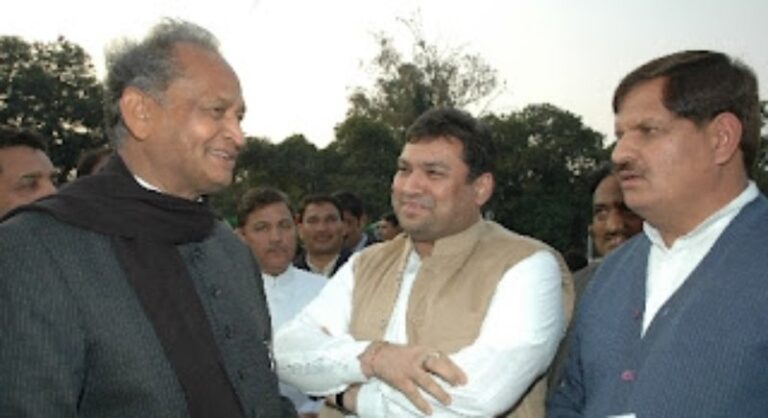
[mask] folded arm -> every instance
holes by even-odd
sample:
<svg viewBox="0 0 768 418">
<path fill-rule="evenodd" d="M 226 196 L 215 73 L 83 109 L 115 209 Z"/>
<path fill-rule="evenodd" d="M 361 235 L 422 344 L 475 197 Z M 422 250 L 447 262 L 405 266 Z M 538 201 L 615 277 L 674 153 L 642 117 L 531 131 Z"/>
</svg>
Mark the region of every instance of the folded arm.
<svg viewBox="0 0 768 418">
<path fill-rule="evenodd" d="M 473 344 L 448 357 L 466 373 L 467 384 L 452 386 L 438 380 L 451 399 L 450 405 L 444 405 L 430 397 L 426 397 L 437 415 L 491 416 L 503 413 L 521 397 L 539 375 L 545 372 L 553 356 L 563 331 L 564 325 L 561 290 L 561 274 L 555 258 L 549 252 L 540 251 L 507 271 L 498 285 L 477 340 Z M 358 395 L 358 410 L 366 417 L 368 412 L 385 410 L 387 416 L 399 416 L 420 415 L 419 411 L 399 392 L 374 378 L 369 384 L 363 385 Z"/>
<path fill-rule="evenodd" d="M 433 393 L 443 391 L 449 396 L 442 402 L 423 390 L 431 383 L 416 384 L 415 394 L 424 399 L 431 411 L 475 416 L 490 415 L 502 412 L 511 406 L 546 368 L 552 358 L 564 326 L 561 290 L 561 274 L 555 258 L 548 252 L 540 251 L 508 270 L 498 285 L 477 340 L 473 344 L 445 358 L 446 363 L 435 363 L 447 380 L 428 373 L 440 390 L 429 390 Z M 371 342 L 354 340 L 348 332 L 353 284 L 351 265 L 354 260 L 350 260 L 329 283 L 318 297 L 293 321 L 277 332 L 275 347 L 279 376 L 311 394 L 324 395 L 340 392 L 350 384 L 362 383 L 354 406 L 362 416 L 373 416 L 387 410 L 390 416 L 420 415 L 426 408 L 416 408 L 409 382 L 393 383 L 392 378 L 381 373 L 365 373 L 359 358 Z M 423 355 L 434 352 L 430 347 L 420 347 L 417 356 L 381 356 L 380 361 L 402 362 L 399 366 L 382 364 L 377 368 L 382 371 L 399 368 L 415 374 L 422 372 Z M 392 349 L 406 349 L 394 345 Z M 408 357 L 409 365 L 402 363 Z M 456 375 L 457 370 L 466 377 Z"/>
</svg>

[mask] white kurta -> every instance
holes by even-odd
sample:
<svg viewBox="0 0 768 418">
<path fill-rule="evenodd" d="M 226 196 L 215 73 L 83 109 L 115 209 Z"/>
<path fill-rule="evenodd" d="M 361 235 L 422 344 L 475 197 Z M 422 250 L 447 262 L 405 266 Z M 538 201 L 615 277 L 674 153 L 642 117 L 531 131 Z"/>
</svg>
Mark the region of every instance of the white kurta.
<svg viewBox="0 0 768 418">
<path fill-rule="evenodd" d="M 273 332 L 277 332 L 280 327 L 292 319 L 308 304 L 317 296 L 328 281 L 327 279 L 319 275 L 305 271 L 289 265 L 288 269 L 277 277 L 262 273 L 265 293 L 270 311 Z M 294 386 L 280 382 L 280 392 L 292 401 L 299 413 L 316 412 L 320 406 L 320 401 L 313 401 Z"/>
<path fill-rule="evenodd" d="M 555 257 L 547 251 L 539 251 L 507 270 L 498 285 L 476 341 L 450 357 L 467 374 L 468 384 L 457 387 L 443 386 L 453 399 L 447 408 L 425 394 L 433 409 L 432 417 L 493 416 L 512 406 L 536 378 L 546 371 L 564 331 L 565 326 L 561 285 L 561 273 Z M 359 393 L 357 406 L 360 417 L 406 417 L 422 415 L 402 394 L 377 379 L 366 380 L 357 357 L 371 341 L 355 341 L 349 333 L 353 285 L 354 256 L 337 273 L 317 298 L 298 316 L 276 334 L 275 351 L 279 376 L 312 394 L 321 395 L 340 392 L 352 383 L 365 382 Z M 406 324 L 407 299 L 422 262 L 417 254 L 412 251 L 404 273 L 403 282 L 383 340 L 395 343 L 407 343 Z"/>
</svg>

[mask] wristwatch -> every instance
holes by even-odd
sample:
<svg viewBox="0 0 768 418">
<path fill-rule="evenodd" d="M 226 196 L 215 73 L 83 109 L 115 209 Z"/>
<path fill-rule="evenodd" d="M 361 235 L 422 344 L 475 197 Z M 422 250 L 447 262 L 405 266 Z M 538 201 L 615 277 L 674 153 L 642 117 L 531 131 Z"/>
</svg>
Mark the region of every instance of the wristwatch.
<svg viewBox="0 0 768 418">
<path fill-rule="evenodd" d="M 334 398 L 334 405 L 328 405 L 330 406 L 338 411 L 344 415 L 355 415 L 355 413 L 346 408 L 344 404 L 344 395 L 346 391 L 343 391 L 336 394 Z"/>
</svg>

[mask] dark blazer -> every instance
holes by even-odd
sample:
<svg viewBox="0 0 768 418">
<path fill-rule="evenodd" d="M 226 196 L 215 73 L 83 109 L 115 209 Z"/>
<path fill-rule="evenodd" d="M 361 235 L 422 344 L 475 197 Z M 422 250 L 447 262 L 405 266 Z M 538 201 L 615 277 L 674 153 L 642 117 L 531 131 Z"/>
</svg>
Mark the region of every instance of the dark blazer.
<svg viewBox="0 0 768 418">
<path fill-rule="evenodd" d="M 0 224 L 0 417 L 76 417 L 113 418 L 138 417 L 188 417 L 184 394 L 149 321 L 118 263 L 108 237 L 58 222 L 48 215 L 27 211 Z M 293 414 L 292 407 L 279 396 L 269 348 L 271 331 L 260 275 L 247 248 L 224 226 L 219 223 L 211 237 L 201 242 L 182 245 L 179 249 L 209 320 L 215 341 L 220 350 L 224 368 L 235 389 L 247 417 L 279 417 Z"/>
<path fill-rule="evenodd" d="M 742 209 L 684 283 L 660 309 L 641 338 L 645 294 L 646 272 L 650 243 L 645 234 L 640 234 L 609 255 L 586 290 L 576 315 L 564 377 L 548 403 L 547 417 L 603 417 L 634 412 L 638 418 L 673 417 L 677 418 L 726 417 L 755 418 L 768 416 L 768 264 L 768 203 L 762 195 Z"/>
</svg>

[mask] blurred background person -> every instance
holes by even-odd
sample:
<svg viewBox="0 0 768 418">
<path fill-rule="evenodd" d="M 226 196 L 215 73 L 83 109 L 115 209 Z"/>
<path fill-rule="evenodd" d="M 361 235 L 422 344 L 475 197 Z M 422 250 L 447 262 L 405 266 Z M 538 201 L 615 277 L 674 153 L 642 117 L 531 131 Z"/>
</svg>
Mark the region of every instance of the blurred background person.
<svg viewBox="0 0 768 418">
<path fill-rule="evenodd" d="M 247 191 L 240 200 L 237 210 L 237 232 L 249 247 L 261 268 L 265 293 L 270 310 L 273 332 L 300 312 L 320 291 L 327 281 L 324 277 L 297 268 L 291 265 L 297 246 L 297 234 L 293 213 L 289 199 L 282 191 L 272 188 L 255 188 Z M 316 417 L 320 406 L 320 401 L 314 401 L 293 386 L 280 382 L 280 392 L 292 401 L 301 418 Z"/>
<path fill-rule="evenodd" d="M 343 247 L 353 253 L 354 253 L 376 242 L 375 237 L 368 234 L 365 230 L 368 223 L 368 215 L 364 203 L 360 197 L 354 193 L 349 191 L 337 191 L 332 196 L 338 203 L 340 207 L 343 221 L 345 226 L 345 231 Z"/>
<path fill-rule="evenodd" d="M 574 282 L 577 300 L 579 296 L 599 265 L 601 259 L 617 248 L 626 241 L 642 231 L 643 219 L 639 216 L 626 205 L 619 181 L 610 164 L 606 163 L 598 168 L 593 177 L 590 189 L 592 196 L 592 220 L 589 228 L 589 232 L 594 252 L 591 262 L 588 266 L 574 273 Z"/>
<path fill-rule="evenodd" d="M 378 238 L 382 241 L 387 241 L 392 239 L 402 232 L 397 216 L 392 212 L 388 212 L 382 216 L 379 220 L 376 225 L 376 231 Z"/>
<path fill-rule="evenodd" d="M 15 208 L 56 192 L 56 177 L 58 173 L 46 153 L 45 142 L 44 138 L 34 132 L 4 127 L 0 127 L 0 218 Z"/>
<path fill-rule="evenodd" d="M 329 278 L 345 263 L 351 254 L 351 251 L 343 247 L 345 227 L 342 220 L 342 209 L 336 199 L 326 194 L 311 194 L 302 199 L 297 216 L 298 231 L 303 245 L 303 253 L 296 257 L 294 264 L 298 268 L 318 274 Z"/>
</svg>

